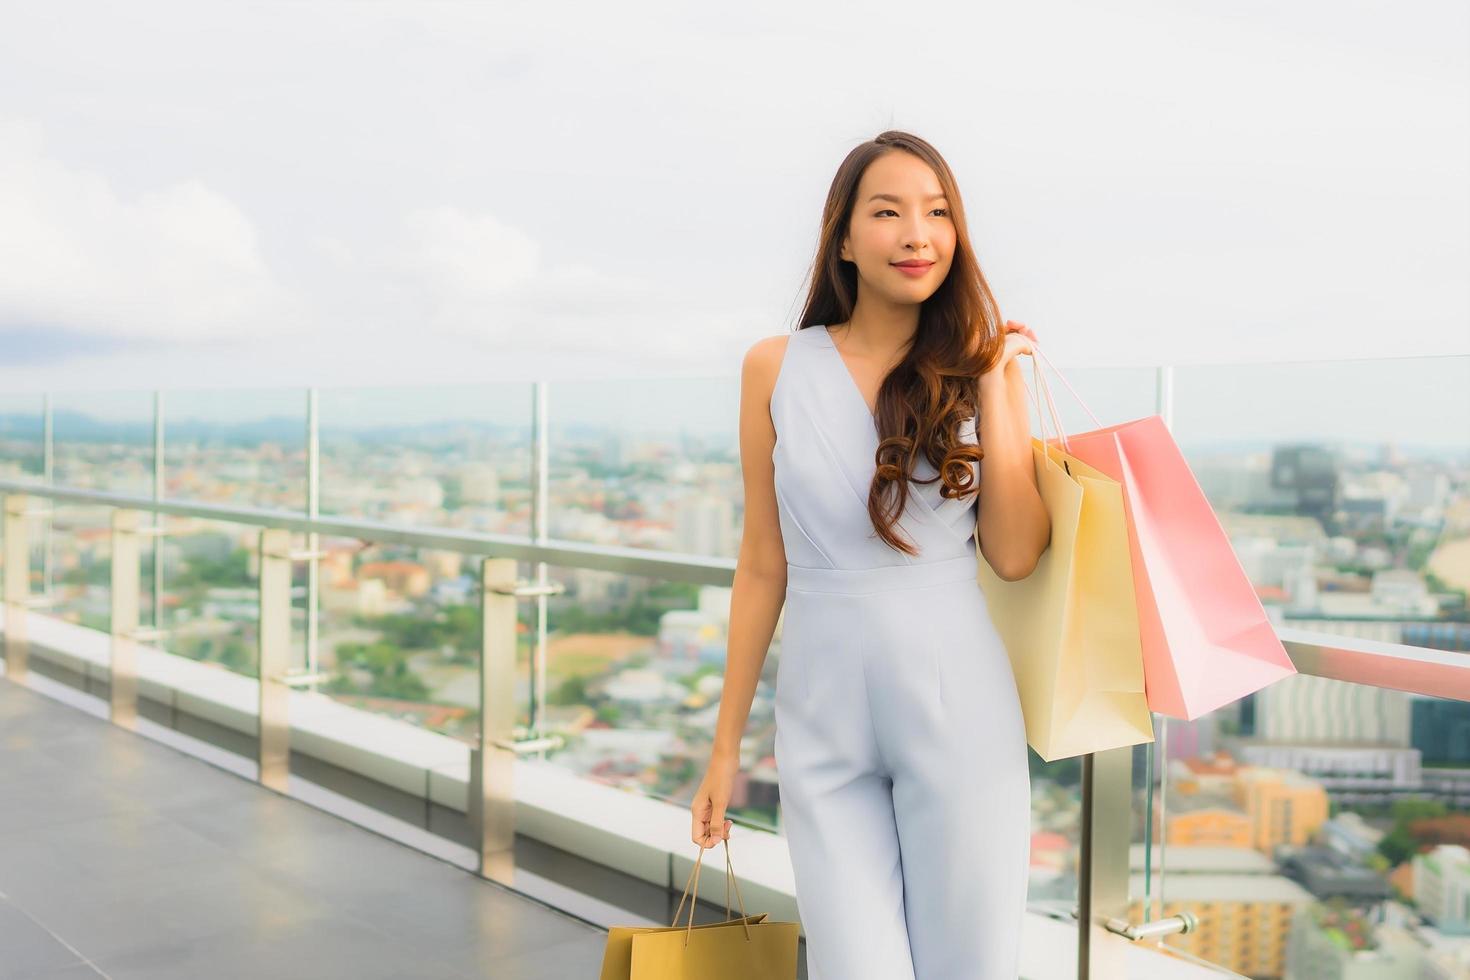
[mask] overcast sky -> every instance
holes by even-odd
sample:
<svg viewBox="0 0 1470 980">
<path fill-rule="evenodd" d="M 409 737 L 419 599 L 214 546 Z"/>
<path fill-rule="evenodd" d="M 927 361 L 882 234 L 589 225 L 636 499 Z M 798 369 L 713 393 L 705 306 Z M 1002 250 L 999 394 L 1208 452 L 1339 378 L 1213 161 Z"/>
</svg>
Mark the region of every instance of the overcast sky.
<svg viewBox="0 0 1470 980">
<path fill-rule="evenodd" d="M 0 391 L 323 386 L 631 377 L 736 377 L 742 351 L 757 338 L 789 329 L 800 308 L 824 193 L 849 147 L 893 125 L 932 141 L 956 169 L 981 262 L 1007 316 L 1030 324 L 1062 367 L 1288 361 L 1470 352 L 1470 4 L 1291 0 L 956 3 L 425 3 L 8 3 L 0 17 Z"/>
</svg>

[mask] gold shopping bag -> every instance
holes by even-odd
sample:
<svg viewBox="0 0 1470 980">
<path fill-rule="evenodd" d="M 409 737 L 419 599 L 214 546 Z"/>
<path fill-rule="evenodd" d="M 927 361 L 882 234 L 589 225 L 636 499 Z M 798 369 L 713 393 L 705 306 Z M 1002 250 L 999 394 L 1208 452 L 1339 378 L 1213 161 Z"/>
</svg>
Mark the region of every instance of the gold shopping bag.
<svg viewBox="0 0 1470 980">
<path fill-rule="evenodd" d="M 991 617 L 1010 657 L 1022 707 L 1028 743 L 1045 762 L 1155 740 L 1145 689 L 1143 655 L 1121 483 L 1065 451 L 1066 441 L 1043 377 L 1033 358 L 1033 375 L 1046 400 L 1061 446 L 1046 441 L 1045 415 L 1037 401 L 1043 439 L 1031 439 L 1037 485 L 1051 521 L 1051 540 L 1029 577 L 1013 582 L 1002 580 L 982 557 L 978 576 Z"/>
<path fill-rule="evenodd" d="M 734 877 L 726 839 L 727 891 L 727 920 L 697 926 L 693 925 L 694 906 L 697 899 L 698 877 L 705 848 L 701 848 L 670 927 L 615 927 L 610 930 L 599 980 L 791 980 L 797 977 L 799 922 L 765 922 L 768 912 L 747 916 Z M 743 917 L 730 918 L 729 890 L 733 881 Z M 690 906 L 688 925 L 681 927 L 677 923 L 687 898 Z"/>
</svg>

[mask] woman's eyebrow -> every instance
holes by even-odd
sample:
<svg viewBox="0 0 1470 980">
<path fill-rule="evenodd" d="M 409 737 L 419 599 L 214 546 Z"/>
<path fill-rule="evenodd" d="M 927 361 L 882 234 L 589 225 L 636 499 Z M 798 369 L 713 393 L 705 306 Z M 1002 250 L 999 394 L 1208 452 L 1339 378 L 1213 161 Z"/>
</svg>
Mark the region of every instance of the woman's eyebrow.
<svg viewBox="0 0 1470 980">
<path fill-rule="evenodd" d="M 869 198 L 870 203 L 875 200 L 884 200 L 896 203 L 903 203 L 902 199 L 898 196 L 884 193 L 878 193 Z M 931 196 L 928 200 L 944 199 L 946 195 L 942 193 Z"/>
</svg>

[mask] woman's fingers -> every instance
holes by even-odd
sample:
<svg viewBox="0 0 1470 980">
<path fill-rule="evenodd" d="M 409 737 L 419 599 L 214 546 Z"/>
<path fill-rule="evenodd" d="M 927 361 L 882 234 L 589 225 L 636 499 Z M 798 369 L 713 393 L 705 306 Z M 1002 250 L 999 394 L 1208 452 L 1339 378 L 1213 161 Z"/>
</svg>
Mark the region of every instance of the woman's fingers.
<svg viewBox="0 0 1470 980">
<path fill-rule="evenodd" d="M 1039 344 L 1039 339 L 1034 331 L 1019 321 L 1007 320 L 1005 324 L 1007 332 L 1013 332 L 1020 333 Z"/>
<path fill-rule="evenodd" d="M 712 847 L 717 843 L 728 839 L 729 834 L 734 822 L 728 818 L 723 821 L 721 833 L 713 833 L 711 825 L 720 825 L 718 821 L 710 821 L 696 814 L 691 826 L 691 841 L 706 847 Z"/>
<path fill-rule="evenodd" d="M 1033 354 L 1031 346 L 1032 342 L 1039 345 L 1039 339 L 1033 330 L 1016 321 L 1006 321 L 1006 338 L 1009 342 L 1009 337 L 1012 333 L 1025 338 L 1030 343 L 1016 344 L 1016 354 L 1025 353 L 1029 355 Z"/>
<path fill-rule="evenodd" d="M 691 840 L 696 843 L 702 843 L 708 835 L 708 818 L 711 807 L 711 801 L 706 798 L 697 801 L 691 805 L 692 818 L 691 833 Z"/>
<path fill-rule="evenodd" d="M 723 841 L 727 840 L 734 821 L 726 818 L 723 823 L 723 830 L 719 835 L 710 831 L 710 823 L 706 822 L 697 823 L 693 831 L 693 841 L 705 848 L 710 848 Z"/>
</svg>

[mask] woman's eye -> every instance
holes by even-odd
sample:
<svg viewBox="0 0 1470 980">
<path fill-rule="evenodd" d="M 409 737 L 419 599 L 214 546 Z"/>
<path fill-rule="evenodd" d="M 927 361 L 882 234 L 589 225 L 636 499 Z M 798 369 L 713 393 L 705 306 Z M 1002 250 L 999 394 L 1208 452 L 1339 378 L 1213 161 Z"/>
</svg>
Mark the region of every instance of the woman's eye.
<svg viewBox="0 0 1470 980">
<path fill-rule="evenodd" d="M 875 216 L 879 216 L 888 213 L 897 213 L 890 209 L 883 209 L 876 213 Z M 942 208 L 931 209 L 939 212 L 944 216 L 948 216 L 948 209 Z"/>
</svg>

